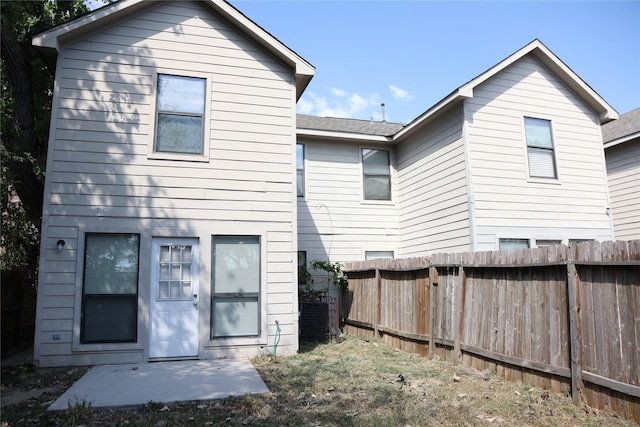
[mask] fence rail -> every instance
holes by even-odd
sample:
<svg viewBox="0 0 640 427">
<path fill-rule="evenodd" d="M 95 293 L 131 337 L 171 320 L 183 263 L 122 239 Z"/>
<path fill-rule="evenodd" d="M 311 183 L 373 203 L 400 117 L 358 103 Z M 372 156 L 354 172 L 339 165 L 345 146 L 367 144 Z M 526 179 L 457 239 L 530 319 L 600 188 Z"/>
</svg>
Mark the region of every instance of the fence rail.
<svg viewBox="0 0 640 427">
<path fill-rule="evenodd" d="M 436 254 L 429 257 L 393 260 L 380 260 L 346 263 L 345 268 L 349 277 L 349 288 L 343 299 L 342 315 L 346 333 L 359 336 L 377 336 L 397 348 L 427 356 L 435 356 L 482 370 L 491 369 L 509 381 L 519 381 L 559 393 L 570 392 L 576 404 L 582 398 L 592 407 L 612 410 L 640 424 L 640 240 L 625 242 L 584 242 L 569 246 L 562 245 L 519 251 Z"/>
</svg>

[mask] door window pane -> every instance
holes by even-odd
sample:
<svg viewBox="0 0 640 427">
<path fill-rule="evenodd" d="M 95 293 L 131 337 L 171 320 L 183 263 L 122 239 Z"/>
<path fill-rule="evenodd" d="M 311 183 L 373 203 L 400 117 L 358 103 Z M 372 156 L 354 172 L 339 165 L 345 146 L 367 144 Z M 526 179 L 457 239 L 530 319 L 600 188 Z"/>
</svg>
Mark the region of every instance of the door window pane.
<svg viewBox="0 0 640 427">
<path fill-rule="evenodd" d="M 160 245 L 159 277 L 157 299 L 189 300 L 192 296 L 191 288 L 192 272 L 193 265 L 191 261 L 192 247 L 188 245 Z"/>
<path fill-rule="evenodd" d="M 139 234 L 86 234 L 81 332 L 81 342 L 86 343 L 121 342 L 135 342 L 137 325 L 137 306 L 139 247 Z"/>
</svg>

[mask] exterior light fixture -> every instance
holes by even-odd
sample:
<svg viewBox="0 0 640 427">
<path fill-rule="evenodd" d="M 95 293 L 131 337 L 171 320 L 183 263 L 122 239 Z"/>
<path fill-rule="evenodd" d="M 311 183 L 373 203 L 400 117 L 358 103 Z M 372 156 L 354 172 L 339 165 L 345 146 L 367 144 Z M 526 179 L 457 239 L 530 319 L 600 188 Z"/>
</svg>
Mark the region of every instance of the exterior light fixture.
<svg viewBox="0 0 640 427">
<path fill-rule="evenodd" d="M 65 241 L 61 239 L 57 241 L 57 250 L 60 251 L 63 249 L 65 245 Z"/>
</svg>

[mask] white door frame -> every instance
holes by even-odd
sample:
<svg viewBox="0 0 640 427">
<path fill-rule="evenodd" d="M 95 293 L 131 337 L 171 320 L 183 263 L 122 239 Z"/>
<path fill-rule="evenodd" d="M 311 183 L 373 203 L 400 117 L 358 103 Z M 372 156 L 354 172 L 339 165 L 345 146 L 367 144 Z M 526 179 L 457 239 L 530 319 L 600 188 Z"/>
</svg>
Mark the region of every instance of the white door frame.
<svg viewBox="0 0 640 427">
<path fill-rule="evenodd" d="M 150 325 L 149 330 L 149 358 L 192 358 L 198 356 L 199 348 L 199 310 L 198 303 L 199 281 L 199 240 L 195 238 L 152 238 L 151 264 L 149 304 Z"/>
</svg>

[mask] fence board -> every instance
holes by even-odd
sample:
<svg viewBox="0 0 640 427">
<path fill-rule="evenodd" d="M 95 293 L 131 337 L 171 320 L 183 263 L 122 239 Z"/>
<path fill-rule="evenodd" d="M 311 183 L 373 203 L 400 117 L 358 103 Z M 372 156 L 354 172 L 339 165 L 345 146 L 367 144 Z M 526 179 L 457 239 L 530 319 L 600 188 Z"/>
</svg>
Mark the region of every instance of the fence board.
<svg viewBox="0 0 640 427">
<path fill-rule="evenodd" d="M 568 247 L 563 245 L 527 250 L 436 255 L 402 260 L 378 260 L 374 263 L 349 263 L 344 268 L 349 274 L 349 290 L 345 298 L 349 303 L 344 309 L 346 328 L 359 336 L 378 327 L 383 340 L 401 349 L 431 356 L 438 355 L 480 370 L 491 369 L 510 381 L 521 381 L 559 393 L 570 387 L 576 404 L 582 392 L 589 405 L 602 409 L 611 409 L 628 418 L 640 423 L 640 350 L 640 240 L 627 242 L 582 242 Z M 381 276 L 380 293 L 376 294 L 376 274 Z"/>
</svg>

